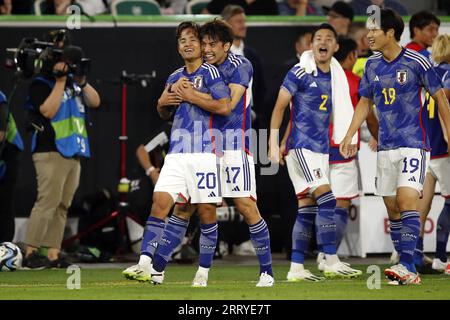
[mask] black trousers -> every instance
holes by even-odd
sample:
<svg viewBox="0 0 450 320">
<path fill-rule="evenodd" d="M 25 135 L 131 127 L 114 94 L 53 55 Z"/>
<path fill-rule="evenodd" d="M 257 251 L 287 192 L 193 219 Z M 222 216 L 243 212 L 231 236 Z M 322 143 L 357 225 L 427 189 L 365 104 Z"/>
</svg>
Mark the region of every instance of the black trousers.
<svg viewBox="0 0 450 320">
<path fill-rule="evenodd" d="M 15 210 L 14 212 L 15 188 L 18 180 L 20 156 L 21 153 L 19 149 L 12 144 L 6 143 L 5 147 L 0 158 L 6 163 L 6 171 L 4 176 L 0 180 L 0 242 L 12 241 L 14 237 L 15 227 Z"/>
</svg>

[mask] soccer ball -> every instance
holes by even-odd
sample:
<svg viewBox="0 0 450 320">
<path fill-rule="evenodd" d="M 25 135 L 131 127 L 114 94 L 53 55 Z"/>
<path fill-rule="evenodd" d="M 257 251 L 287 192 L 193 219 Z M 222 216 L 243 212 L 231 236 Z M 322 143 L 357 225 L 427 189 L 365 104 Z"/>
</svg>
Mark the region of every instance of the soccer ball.
<svg viewBox="0 0 450 320">
<path fill-rule="evenodd" d="M 22 264 L 22 254 L 20 248 L 16 245 L 10 242 L 4 242 L 0 244 L 0 271 L 14 271 L 21 268 Z"/>
</svg>

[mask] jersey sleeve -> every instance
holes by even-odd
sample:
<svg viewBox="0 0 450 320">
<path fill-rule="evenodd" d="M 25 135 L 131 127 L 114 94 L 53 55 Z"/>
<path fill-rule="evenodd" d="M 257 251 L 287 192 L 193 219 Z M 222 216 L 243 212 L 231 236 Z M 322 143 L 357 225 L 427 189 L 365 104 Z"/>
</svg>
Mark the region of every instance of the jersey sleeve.
<svg viewBox="0 0 450 320">
<path fill-rule="evenodd" d="M 450 71 L 449 71 L 445 72 L 445 73 L 442 78 L 442 84 L 444 88 L 445 89 L 446 89 L 450 90 Z"/>
<path fill-rule="evenodd" d="M 419 77 L 423 87 L 429 92 L 432 97 L 437 91 L 438 91 L 443 88 L 442 85 L 441 80 L 433 67 L 424 68 L 420 66 L 419 68 L 418 66 Z"/>
<path fill-rule="evenodd" d="M 304 81 L 305 77 L 305 71 L 299 67 L 295 66 L 289 71 L 285 77 L 281 86 L 281 88 L 283 88 L 287 91 L 293 96 L 299 91 L 303 88 Z"/>
<path fill-rule="evenodd" d="M 241 85 L 245 87 L 246 88 L 248 88 L 251 80 L 253 76 L 253 68 L 250 62 L 247 61 L 236 67 L 231 77 L 230 82 L 231 83 Z"/>
<path fill-rule="evenodd" d="M 205 80 L 206 87 L 208 88 L 211 95 L 213 99 L 218 100 L 225 98 L 230 98 L 230 89 L 225 83 L 222 77 L 217 69 L 212 70 L 214 71 L 208 72 L 206 73 Z"/>
<path fill-rule="evenodd" d="M 371 84 L 368 78 L 369 77 L 368 72 L 369 74 L 369 69 L 367 64 L 366 67 L 366 68 L 364 73 L 359 83 L 359 86 L 358 93 L 360 97 L 364 97 L 369 99 L 373 99 L 373 92 Z"/>
</svg>

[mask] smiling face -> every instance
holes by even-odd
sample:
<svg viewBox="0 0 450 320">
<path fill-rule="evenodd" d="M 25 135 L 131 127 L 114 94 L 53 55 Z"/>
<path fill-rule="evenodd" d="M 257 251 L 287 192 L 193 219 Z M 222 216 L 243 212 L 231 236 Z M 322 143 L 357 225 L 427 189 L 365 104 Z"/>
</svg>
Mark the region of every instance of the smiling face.
<svg viewBox="0 0 450 320">
<path fill-rule="evenodd" d="M 199 38 L 196 32 L 191 28 L 185 28 L 181 33 L 178 39 L 178 51 L 182 58 L 186 61 L 192 61 L 201 58 L 201 46 Z"/>
<path fill-rule="evenodd" d="M 368 33 L 367 36 L 369 43 L 369 48 L 373 51 L 378 51 L 382 52 L 383 48 L 391 42 L 393 37 L 393 31 L 391 28 L 386 34 L 382 29 L 376 28 L 371 28 Z"/>
<path fill-rule="evenodd" d="M 312 48 L 316 62 L 316 63 L 320 64 L 330 62 L 333 55 L 338 49 L 338 46 L 334 32 L 328 29 L 319 29 L 314 35 L 312 42 Z"/>
<path fill-rule="evenodd" d="M 218 65 L 222 64 L 225 60 L 227 56 L 228 51 L 230 50 L 231 44 L 226 42 L 225 44 L 221 41 L 216 40 L 211 38 L 209 35 L 205 35 L 202 40 L 202 48 L 203 56 L 206 61 L 211 64 Z"/>
</svg>

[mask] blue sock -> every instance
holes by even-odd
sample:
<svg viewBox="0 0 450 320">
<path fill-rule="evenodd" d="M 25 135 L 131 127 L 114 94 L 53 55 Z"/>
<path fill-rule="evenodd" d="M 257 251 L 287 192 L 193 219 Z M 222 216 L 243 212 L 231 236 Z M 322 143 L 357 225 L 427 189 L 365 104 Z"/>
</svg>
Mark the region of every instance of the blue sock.
<svg viewBox="0 0 450 320">
<path fill-rule="evenodd" d="M 437 224 L 436 253 L 436 257 L 440 259 L 443 263 L 447 261 L 446 250 L 450 229 L 450 199 L 446 199 L 445 205 L 438 218 Z"/>
<path fill-rule="evenodd" d="M 401 232 L 402 224 L 401 219 L 396 220 L 390 219 L 389 218 L 390 224 L 390 234 L 391 238 L 394 248 L 400 256 L 402 251 L 401 244 Z"/>
<path fill-rule="evenodd" d="M 336 233 L 336 247 L 338 248 L 345 234 L 346 229 L 347 227 L 349 211 L 348 208 L 336 207 L 335 212 Z"/>
<path fill-rule="evenodd" d="M 218 226 L 217 222 L 212 224 L 201 224 L 201 233 L 199 243 L 200 247 L 199 258 L 199 265 L 204 268 L 210 268 L 211 266 L 214 255 L 216 248 L 218 236 Z"/>
<path fill-rule="evenodd" d="M 402 229 L 401 230 L 401 249 L 400 263 L 406 267 L 410 272 L 417 272 L 414 265 L 413 257 L 420 231 L 420 217 L 418 212 L 410 210 L 408 211 L 401 212 Z"/>
<path fill-rule="evenodd" d="M 418 266 L 422 266 L 423 264 L 423 250 L 424 246 L 423 241 L 423 237 L 420 237 L 420 235 L 417 241 L 416 247 L 414 251 L 413 260 L 414 260 L 414 264 Z"/>
<path fill-rule="evenodd" d="M 297 263 L 303 264 L 304 260 L 305 252 L 308 250 L 313 231 L 314 223 L 318 209 L 318 206 L 305 206 L 298 209 L 296 220 L 293 228 L 292 235 L 292 248 L 291 261 Z"/>
<path fill-rule="evenodd" d="M 272 266 L 272 259 L 270 245 L 270 237 L 268 227 L 263 218 L 260 221 L 253 225 L 249 225 L 250 235 L 251 240 L 257 254 L 260 266 L 260 274 L 265 272 L 273 277 Z"/>
<path fill-rule="evenodd" d="M 158 243 L 161 238 L 163 231 L 165 227 L 165 221 L 161 219 L 149 216 L 145 226 L 143 239 L 141 247 L 141 255 L 146 255 L 152 258 L 157 247 Z"/>
<path fill-rule="evenodd" d="M 332 192 L 330 191 L 318 196 L 316 200 L 318 207 L 318 212 L 316 216 L 316 227 L 317 243 L 322 246 L 324 253 L 332 255 L 336 253 L 336 225 L 334 216 L 335 212 L 336 200 Z"/>
<path fill-rule="evenodd" d="M 165 228 L 153 260 L 153 267 L 156 271 L 160 272 L 164 271 L 167 264 L 170 260 L 172 254 L 176 247 L 180 245 L 186 233 L 189 221 L 180 218 L 172 214 Z"/>
</svg>

